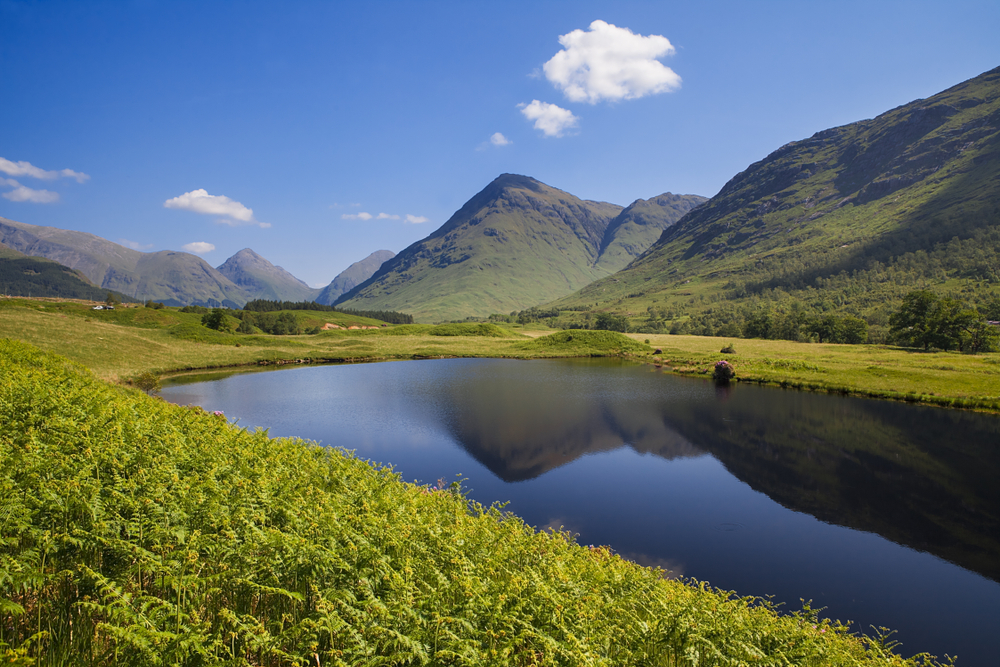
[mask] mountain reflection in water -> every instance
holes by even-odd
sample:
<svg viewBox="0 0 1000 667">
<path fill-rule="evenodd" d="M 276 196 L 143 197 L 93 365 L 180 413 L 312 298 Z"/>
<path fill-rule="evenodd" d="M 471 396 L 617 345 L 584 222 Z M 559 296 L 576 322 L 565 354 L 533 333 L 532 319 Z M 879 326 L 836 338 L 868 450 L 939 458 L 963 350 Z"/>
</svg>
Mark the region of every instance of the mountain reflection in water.
<svg viewBox="0 0 1000 667">
<path fill-rule="evenodd" d="M 564 386 L 527 386 L 516 366 L 465 375 L 445 389 L 452 407 L 446 427 L 463 448 L 505 482 L 532 479 L 587 454 L 626 447 L 670 460 L 710 452 L 736 477 L 791 510 L 808 513 L 823 521 L 881 535 L 897 543 L 931 553 L 1000 582 L 1000 443 L 1000 419 L 991 416 L 851 398 L 751 387 L 713 388 L 719 400 L 706 402 L 704 393 L 672 395 L 668 402 L 655 392 L 583 393 Z"/>
<path fill-rule="evenodd" d="M 528 361 L 468 359 L 299 368 L 250 374 L 189 376 L 175 380 L 162 391 L 167 400 L 221 410 L 244 426 L 269 428 L 271 435 L 302 437 L 357 451 L 358 456 L 392 465 L 404 479 L 428 483 L 463 472 L 472 498 L 483 503 L 511 501 L 507 508 L 538 528 L 566 528 L 585 543 L 609 544 L 627 558 L 749 594 L 770 594 L 795 609 L 801 596 L 864 632 L 872 624 L 898 628 L 904 652 L 959 653 L 961 665 L 987 664 L 1000 650 L 995 631 L 1000 603 L 1000 417 L 902 404 L 740 385 L 722 391 L 706 381 L 664 374 L 652 368 L 615 360 Z"/>
</svg>

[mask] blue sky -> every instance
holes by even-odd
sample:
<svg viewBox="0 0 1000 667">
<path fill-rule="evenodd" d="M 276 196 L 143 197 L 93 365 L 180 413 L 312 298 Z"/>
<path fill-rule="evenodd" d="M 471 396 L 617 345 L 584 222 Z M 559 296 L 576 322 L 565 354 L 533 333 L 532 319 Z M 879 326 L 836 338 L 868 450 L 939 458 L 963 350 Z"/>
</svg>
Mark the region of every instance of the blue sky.
<svg viewBox="0 0 1000 667">
<path fill-rule="evenodd" d="M 0 2 L 0 215 L 21 222 L 85 231 L 144 250 L 193 249 L 215 267 L 246 246 L 313 285 L 324 285 L 345 267 L 378 249 L 399 250 L 431 233 L 468 199 L 503 172 L 526 174 L 579 197 L 624 204 L 668 191 L 712 196 L 734 175 L 783 144 L 923 98 L 1000 65 L 1000 2 L 797 1 L 793 2 L 231 2 Z"/>
</svg>

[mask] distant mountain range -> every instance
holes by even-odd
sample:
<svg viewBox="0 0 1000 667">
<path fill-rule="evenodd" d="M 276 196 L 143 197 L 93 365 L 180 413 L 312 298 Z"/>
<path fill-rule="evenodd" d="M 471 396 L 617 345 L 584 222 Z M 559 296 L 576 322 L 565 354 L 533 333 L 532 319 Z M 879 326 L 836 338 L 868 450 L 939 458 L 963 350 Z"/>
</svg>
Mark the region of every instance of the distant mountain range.
<svg viewBox="0 0 1000 667">
<path fill-rule="evenodd" d="M 46 258 L 70 269 L 97 287 L 102 300 L 109 289 L 137 301 L 152 300 L 171 305 L 200 305 L 238 308 L 251 299 L 306 301 L 317 299 L 325 290 L 312 288 L 282 268 L 272 264 L 249 248 L 239 251 L 216 269 L 199 257 L 188 253 L 169 251 L 147 253 L 136 251 L 88 233 L 32 225 L 0 218 L 0 244 L 24 256 Z M 335 279 L 333 284 L 343 284 L 366 279 L 379 267 L 371 257 L 390 255 L 389 251 L 379 251 L 361 262 L 355 263 Z M 65 293 L 45 295 L 75 298 L 81 287 L 60 281 Z M 15 258 L 9 254 L 0 256 L 0 269 Z M 30 290 L 30 284 L 8 281 L 7 288 L 23 284 L 25 289 L 13 288 L 18 291 Z"/>
<path fill-rule="evenodd" d="M 441 321 L 508 313 L 544 304 L 573 318 L 590 309 L 625 314 L 647 331 L 669 331 L 739 336 L 752 322 L 800 321 L 804 313 L 840 313 L 863 317 L 874 329 L 882 328 L 906 291 L 927 286 L 1000 313 L 1000 71 L 1000 67 L 929 98 L 904 105 L 872 119 L 830 129 L 782 147 L 737 175 L 713 198 L 668 193 L 624 207 L 581 199 L 526 176 L 503 174 L 474 196 L 441 227 L 396 255 L 381 250 L 352 265 L 323 290 L 313 288 L 246 248 L 215 269 L 194 255 L 168 251 L 141 253 L 89 234 L 30 225 L 0 218 L 0 242 L 26 255 L 49 258 L 79 272 L 98 287 L 167 303 L 240 306 L 249 299 L 310 300 L 361 310 L 392 310 L 410 313 L 420 321 Z"/>
<path fill-rule="evenodd" d="M 591 308 L 647 317 L 650 329 L 688 317 L 692 333 L 714 333 L 727 324 L 741 325 L 756 313 L 802 310 L 847 313 L 865 317 L 874 327 L 883 326 L 905 292 L 927 286 L 981 304 L 994 301 L 1000 289 L 1000 71 L 999 67 L 932 97 L 901 106 L 875 118 L 823 131 L 807 139 L 787 144 L 732 178 L 717 195 L 664 230 L 657 242 L 626 268 L 550 305 L 560 308 Z"/>
<path fill-rule="evenodd" d="M 569 293 L 619 269 L 647 248 L 660 232 L 704 200 L 703 196 L 666 194 L 648 201 L 639 200 L 626 209 L 610 203 L 586 201 L 526 176 L 503 174 L 474 196 L 441 227 L 388 261 L 369 279 L 343 295 L 336 303 L 347 308 L 393 310 L 411 313 L 420 321 L 441 321 L 520 310 Z"/>
</svg>

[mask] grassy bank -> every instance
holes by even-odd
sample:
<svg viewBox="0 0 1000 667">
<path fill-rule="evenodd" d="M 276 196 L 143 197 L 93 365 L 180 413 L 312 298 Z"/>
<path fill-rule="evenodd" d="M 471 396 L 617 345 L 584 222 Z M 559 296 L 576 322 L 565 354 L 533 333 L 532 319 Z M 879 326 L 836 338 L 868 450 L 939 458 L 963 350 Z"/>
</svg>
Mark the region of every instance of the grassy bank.
<svg viewBox="0 0 1000 667">
<path fill-rule="evenodd" d="M 491 324 L 405 325 L 380 329 L 353 331 L 332 330 L 312 335 L 286 336 L 224 334 L 201 326 L 201 315 L 180 312 L 175 309 L 130 309 L 107 312 L 91 311 L 85 304 L 23 299 L 0 299 L 0 336 L 20 340 L 63 355 L 92 369 L 100 377 L 111 380 L 123 379 L 145 371 L 157 373 L 258 364 L 310 363 L 441 357 L 492 357 L 533 358 L 627 354 L 647 355 L 652 349 L 611 332 L 580 332 L 569 340 L 563 337 L 542 342 Z M 317 326 L 326 321 L 348 324 L 346 316 L 337 312 L 289 311 L 304 319 L 304 325 Z"/>
<path fill-rule="evenodd" d="M 16 341 L 0 342 L 0 662 L 28 665 L 337 665 L 360 664 L 413 665 L 906 665 L 925 661 L 900 659 L 880 641 L 848 635 L 839 624 L 818 620 L 810 610 L 778 616 L 766 602 L 662 578 L 662 572 L 626 562 L 607 549 L 580 547 L 561 533 L 539 533 L 497 509 L 470 504 L 457 490 L 418 487 L 341 451 L 241 430 L 202 410 L 176 406 L 100 380 L 75 363 Z"/>
<path fill-rule="evenodd" d="M 170 309 L 131 309 L 108 312 L 92 311 L 83 303 L 0 298 L 0 337 L 22 340 L 66 356 L 90 368 L 101 378 L 118 381 L 146 371 L 162 374 L 187 370 L 290 363 L 313 363 L 444 357 L 485 357 L 532 358 L 623 355 L 659 363 L 663 368 L 682 374 L 707 375 L 716 361 L 723 357 L 735 364 L 738 381 L 925 403 L 935 405 L 1000 412 L 1000 354 L 966 355 L 953 352 L 925 352 L 884 346 L 817 344 L 784 341 L 642 334 L 630 334 L 631 341 L 611 332 L 572 330 L 557 332 L 504 328 L 491 324 L 406 325 L 359 331 L 327 331 L 313 335 L 285 336 L 223 334 L 201 326 L 201 316 Z M 355 323 L 349 316 L 335 312 L 291 311 L 303 320 L 303 326 L 320 326 L 327 321 L 345 325 Z M 720 350 L 731 343 L 736 353 L 723 355 Z M 661 348 L 661 354 L 653 356 L 653 348 Z"/>
<path fill-rule="evenodd" d="M 996 412 L 1000 412 L 1000 354 L 965 355 L 955 352 L 927 352 L 886 346 L 821 344 L 753 339 L 730 339 L 696 336 L 630 334 L 636 340 L 648 341 L 662 352 L 655 356 L 664 367 L 682 374 L 709 375 L 716 360 L 727 359 L 736 367 L 738 381 L 817 391 L 831 392 Z M 724 354 L 719 350 L 731 344 L 735 353 Z"/>
</svg>

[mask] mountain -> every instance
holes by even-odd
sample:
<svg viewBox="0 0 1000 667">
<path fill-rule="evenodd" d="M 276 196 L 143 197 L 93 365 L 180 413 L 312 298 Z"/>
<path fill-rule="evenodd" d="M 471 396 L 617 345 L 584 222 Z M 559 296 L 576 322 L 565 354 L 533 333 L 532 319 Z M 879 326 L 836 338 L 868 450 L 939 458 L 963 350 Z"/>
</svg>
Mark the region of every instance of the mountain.
<svg viewBox="0 0 1000 667">
<path fill-rule="evenodd" d="M 249 250 L 242 251 L 225 263 L 226 268 L 245 283 L 239 285 L 199 257 L 188 253 L 169 251 L 146 253 L 130 249 L 89 233 L 33 225 L 0 218 L 0 243 L 29 256 L 50 259 L 81 273 L 90 281 L 103 289 L 116 291 L 138 300 L 152 299 L 170 305 L 186 305 L 191 304 L 239 308 L 248 300 L 256 298 L 273 298 L 281 300 L 300 300 L 303 294 L 314 295 L 318 293 L 280 268 L 273 265 Z"/>
<path fill-rule="evenodd" d="M 312 288 L 281 267 L 273 265 L 248 247 L 236 253 L 216 269 L 220 273 L 246 292 L 249 298 L 283 301 L 312 301 L 320 294 L 320 290 Z"/>
<path fill-rule="evenodd" d="M 665 229 L 673 225 L 688 212 L 705 202 L 708 198 L 696 195 L 675 195 L 668 192 L 648 200 L 639 199 L 628 206 L 609 224 L 601 247 L 597 266 L 610 272 L 618 271 L 644 252 L 658 240 Z"/>
<path fill-rule="evenodd" d="M 82 274 L 51 260 L 35 257 L 30 257 L 0 243 L 0 294 L 13 296 L 50 297 L 104 301 L 109 290 L 94 285 Z M 126 296 L 115 292 L 116 299 L 127 300 Z"/>
<path fill-rule="evenodd" d="M 584 200 L 525 176 L 504 173 L 473 197 L 436 231 L 383 264 L 374 276 L 341 297 L 337 304 L 347 308 L 396 310 L 413 314 L 419 320 L 432 322 L 520 310 L 569 293 L 625 264 L 628 252 L 638 254 L 645 228 L 668 223 L 669 214 L 653 210 L 668 207 L 657 203 L 649 204 L 650 213 L 642 214 L 645 204 L 635 203 L 631 216 L 612 227 L 623 210 L 619 205 Z M 678 201 L 668 194 L 663 201 L 680 208 L 697 204 L 700 198 Z"/>
<path fill-rule="evenodd" d="M 1000 72 L 999 67 L 925 100 L 918 100 L 871 119 L 819 132 L 810 138 L 785 145 L 732 178 L 717 195 L 665 230 L 657 242 L 625 269 L 551 305 L 562 308 L 590 307 L 649 317 L 642 325 L 653 332 L 678 321 L 692 326 L 691 333 L 711 333 L 731 324 L 731 336 L 755 313 L 840 312 L 864 316 L 876 329 L 883 326 L 904 294 L 923 285 L 944 292 L 963 292 L 964 300 L 986 302 L 1000 290 Z"/>
<path fill-rule="evenodd" d="M 395 256 L 394 252 L 387 250 L 378 250 L 364 259 L 354 263 L 335 277 L 333 281 L 319 293 L 315 300 L 320 304 L 333 305 L 339 297 L 370 278 L 384 262 Z"/>
</svg>

